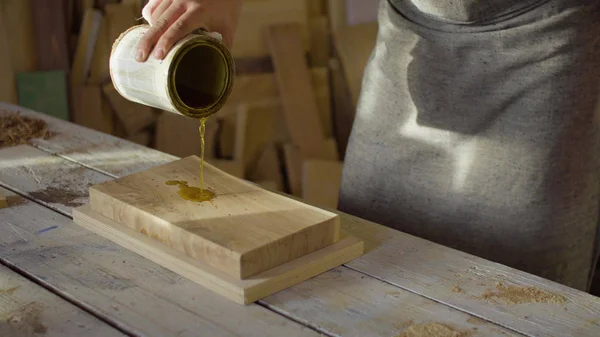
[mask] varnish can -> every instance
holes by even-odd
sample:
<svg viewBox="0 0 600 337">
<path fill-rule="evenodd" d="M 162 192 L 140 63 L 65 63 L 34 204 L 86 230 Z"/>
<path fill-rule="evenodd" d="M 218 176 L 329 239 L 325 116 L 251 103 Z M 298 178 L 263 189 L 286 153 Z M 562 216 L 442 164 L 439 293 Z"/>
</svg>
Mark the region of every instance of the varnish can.
<svg viewBox="0 0 600 337">
<path fill-rule="evenodd" d="M 109 63 L 111 79 L 116 90 L 125 98 L 134 102 L 194 118 L 205 118 L 219 111 L 231 93 L 235 74 L 234 60 L 228 49 L 222 42 L 220 34 L 201 31 L 187 36 L 176 43 L 162 60 L 157 60 L 151 54 L 143 64 L 135 60 L 138 43 L 149 27 L 148 25 L 137 25 L 125 31 L 113 44 Z"/>
</svg>

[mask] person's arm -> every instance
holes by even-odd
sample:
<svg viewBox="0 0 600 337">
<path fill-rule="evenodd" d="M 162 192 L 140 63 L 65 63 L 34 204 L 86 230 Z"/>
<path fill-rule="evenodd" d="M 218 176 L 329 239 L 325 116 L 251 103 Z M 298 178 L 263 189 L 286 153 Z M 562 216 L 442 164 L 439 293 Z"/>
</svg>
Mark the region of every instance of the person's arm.
<svg viewBox="0 0 600 337">
<path fill-rule="evenodd" d="M 159 59 L 163 59 L 172 46 L 178 41 L 194 30 L 202 28 L 208 31 L 220 33 L 226 46 L 231 48 L 241 10 L 242 0 L 150 0 L 143 9 L 142 14 L 144 18 L 151 26 L 138 45 L 136 60 L 143 63 L 150 56 Z"/>
</svg>

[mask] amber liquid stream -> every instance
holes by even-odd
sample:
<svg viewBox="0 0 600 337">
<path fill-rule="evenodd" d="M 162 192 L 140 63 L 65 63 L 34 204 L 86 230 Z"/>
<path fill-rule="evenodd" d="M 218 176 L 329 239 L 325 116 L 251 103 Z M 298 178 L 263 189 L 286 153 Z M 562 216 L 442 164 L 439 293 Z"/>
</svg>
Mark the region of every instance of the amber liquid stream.
<svg viewBox="0 0 600 337">
<path fill-rule="evenodd" d="M 200 183 L 198 187 L 189 186 L 187 181 L 174 180 L 170 180 L 165 183 L 168 185 L 178 185 L 179 189 L 178 193 L 183 199 L 196 202 L 210 201 L 215 197 L 215 193 L 207 189 L 204 189 L 204 162 L 205 142 L 206 118 L 201 118 L 200 123 L 199 130 L 201 146 L 200 169 Z"/>
</svg>

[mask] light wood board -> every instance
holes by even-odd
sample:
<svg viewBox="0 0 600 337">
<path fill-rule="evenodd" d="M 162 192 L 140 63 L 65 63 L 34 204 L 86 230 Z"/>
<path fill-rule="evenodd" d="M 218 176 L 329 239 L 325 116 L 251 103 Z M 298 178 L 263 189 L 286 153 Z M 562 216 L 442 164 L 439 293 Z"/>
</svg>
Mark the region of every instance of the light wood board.
<svg viewBox="0 0 600 337">
<path fill-rule="evenodd" d="M 296 24 L 281 24 L 268 27 L 268 40 L 282 103 L 288 129 L 293 143 L 298 146 L 305 158 L 332 159 L 324 145 L 326 139 L 323 127 L 319 119 L 319 112 L 314 89 L 311 84 L 310 75 L 306 61 L 301 49 L 300 26 Z"/>
<path fill-rule="evenodd" d="M 242 279 L 255 275 L 335 243 L 339 238 L 339 220 L 337 215 L 260 188 L 248 182 L 225 173 L 209 164 L 204 166 L 204 182 L 206 187 L 215 192 L 216 196 L 212 201 L 200 203 L 184 200 L 178 194 L 179 187 L 165 185 L 168 180 L 186 181 L 190 186 L 199 186 L 200 159 L 195 155 L 153 168 L 148 170 L 90 187 L 89 191 L 91 208 L 97 213 L 155 239 L 165 245 L 194 259 L 199 260 L 234 277 Z"/>
<path fill-rule="evenodd" d="M 88 205 L 73 210 L 73 218 L 75 222 L 96 233 L 103 236 L 124 247 L 143 256 L 160 265 L 240 304 L 249 304 L 343 264 L 363 254 L 363 242 L 351 237 L 345 238 L 334 244 L 312 253 L 303 256 L 245 280 L 241 280 L 226 274 L 202 261 L 193 259 L 177 251 L 168 248 L 145 235 L 117 223 L 92 211 Z"/>
</svg>

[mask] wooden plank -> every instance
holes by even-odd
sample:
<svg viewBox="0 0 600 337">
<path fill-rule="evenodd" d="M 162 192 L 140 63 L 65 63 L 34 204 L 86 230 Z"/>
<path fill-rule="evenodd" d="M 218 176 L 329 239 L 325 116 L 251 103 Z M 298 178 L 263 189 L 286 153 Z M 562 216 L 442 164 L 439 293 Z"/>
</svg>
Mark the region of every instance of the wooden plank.
<svg viewBox="0 0 600 337">
<path fill-rule="evenodd" d="M 301 48 L 303 52 L 308 51 L 310 43 L 310 38 L 307 21 L 307 8 L 306 1 L 272 0 L 262 0 L 258 1 L 244 1 L 242 7 L 231 51 L 234 58 L 252 58 L 268 56 L 269 52 L 265 37 L 265 30 L 269 25 L 281 23 L 297 23 L 302 27 L 301 34 Z"/>
<path fill-rule="evenodd" d="M 6 35 L 8 46 L 6 51 L 10 54 L 11 66 L 15 72 L 27 72 L 36 70 L 36 56 L 33 19 L 32 12 L 32 5 L 30 0 L 24 0 L 20 1 L 3 1 L 0 7 L 1 17 L 3 17 L 2 23 L 0 23 L 0 31 L 8 33 Z"/>
<path fill-rule="evenodd" d="M 122 125 L 127 136 L 132 136 L 146 128 L 154 123 L 156 119 L 152 108 L 151 107 L 130 101 L 123 97 L 115 88 L 111 82 L 103 86 L 103 93 L 110 104 L 118 119 Z"/>
<path fill-rule="evenodd" d="M 315 92 L 311 85 L 307 64 L 300 49 L 299 26 L 292 24 L 283 24 L 276 26 L 271 26 L 268 31 L 269 44 L 276 71 L 276 75 L 289 133 L 293 143 L 299 147 L 302 153 L 306 158 L 325 159 L 332 159 L 324 147 L 325 138 L 323 128 L 319 120 Z"/>
<path fill-rule="evenodd" d="M 339 161 L 307 160 L 303 162 L 302 173 L 302 198 L 307 201 L 320 207 L 326 208 L 337 209 L 342 172 L 343 167 L 343 163 Z"/>
<path fill-rule="evenodd" d="M 446 306 L 440 306 L 431 300 L 394 287 L 346 268 L 340 267 L 302 283 L 285 291 L 274 294 L 265 300 L 269 308 L 281 313 L 295 317 L 301 322 L 310 322 L 320 330 L 335 336 L 361 337 L 365 336 L 430 337 L 497 336 L 522 336 L 519 334 Z M 427 330 L 418 334 L 413 331 L 422 329 Z"/>
<path fill-rule="evenodd" d="M 347 237 L 322 249 L 297 258 L 293 260 L 247 279 L 243 280 L 226 274 L 204 262 L 167 247 L 150 237 L 113 221 L 92 211 L 90 206 L 84 206 L 73 210 L 73 218 L 75 222 L 92 231 L 107 238 L 123 247 L 143 256 L 156 263 L 203 286 L 212 291 L 240 304 L 247 305 L 327 271 L 361 255 L 364 247 L 362 242 L 352 237 Z"/>
<path fill-rule="evenodd" d="M 71 72 L 71 78 L 70 85 L 83 85 L 86 83 L 89 73 L 94 52 L 96 46 L 102 19 L 102 11 L 95 9 L 86 9 L 79 34 Z"/>
<path fill-rule="evenodd" d="M 79 335 L 104 337 L 105 336 L 126 336 L 100 320 L 23 277 L 0 264 L 0 335 L 5 336 L 74 336 Z"/>
<path fill-rule="evenodd" d="M 73 99 L 73 108 L 72 121 L 79 125 L 99 131 L 109 133 L 112 131 L 112 119 L 110 119 L 111 115 L 104 113 L 104 108 L 107 103 L 103 101 L 101 88 L 97 85 L 86 85 L 82 86 L 77 86 L 73 87 L 72 95 Z"/>
<path fill-rule="evenodd" d="M 108 45 L 111 46 L 121 34 L 136 23 L 135 19 L 137 14 L 135 10 L 136 8 L 134 5 L 125 3 L 107 3 L 104 7 L 106 19 L 108 39 Z"/>
<path fill-rule="evenodd" d="M 227 102 L 215 117 L 223 121 L 222 122 L 219 139 L 219 152 L 222 157 L 233 157 L 235 138 L 235 122 L 237 110 L 239 105 L 269 102 L 274 105 L 279 105 L 278 109 L 282 112 L 283 107 L 281 103 L 277 82 L 274 73 L 261 73 L 259 74 L 246 74 L 236 76 L 233 90 L 231 95 Z M 319 117 L 324 129 L 325 136 L 330 138 L 333 134 L 333 124 L 331 100 L 331 92 L 329 84 L 329 70 L 325 67 L 315 67 L 310 69 L 310 73 L 311 83 L 314 89 L 319 109 Z M 287 135 L 287 127 L 283 123 L 279 130 Z M 281 119 L 285 122 L 284 116 L 281 114 Z"/>
<path fill-rule="evenodd" d="M 68 73 L 70 69 L 70 61 L 68 44 L 67 22 L 66 15 L 68 7 L 68 0 L 55 0 L 51 6 L 48 5 L 46 0 L 30 0 L 31 4 L 35 38 L 36 61 L 37 69 L 41 71 L 56 70 L 61 70 Z"/>
<path fill-rule="evenodd" d="M 370 254 L 347 264 L 350 268 L 392 284 L 481 317 L 529 336 L 598 336 L 600 332 L 600 298 L 515 269 L 504 266 L 360 219 L 344 214 L 342 218 L 343 229 L 370 242 Z"/>
<path fill-rule="evenodd" d="M 26 201 L 18 205 L 0 210 L 0 254 L 4 262 L 27 272 L 71 300 L 85 307 L 96 316 L 112 322 L 130 335 L 161 336 L 197 336 L 199 331 L 208 336 L 230 336 L 234 335 L 254 337 L 275 336 L 318 336 L 313 331 L 257 305 L 242 306 L 224 299 L 186 279 L 75 224 L 71 219 L 30 201 Z M 14 175 L 15 181 L 5 176 L 0 179 L 0 183 L 23 190 L 27 188 L 22 177 Z M 44 183 L 56 180 L 51 175 L 42 177 Z M 89 173 L 84 168 L 80 167 L 82 177 Z M 23 179 L 32 179 L 24 175 Z M 24 158 L 19 155 L 16 160 Z"/>
<path fill-rule="evenodd" d="M 191 202 L 180 197 L 181 193 L 196 193 L 189 188 L 199 185 L 199 174 L 200 160 L 195 155 L 182 159 L 114 180 L 90 187 L 89 192 L 91 209 L 115 222 L 151 237 L 172 249 L 239 279 L 245 279 L 283 264 L 337 242 L 340 234 L 338 217 L 328 212 L 259 188 L 254 185 L 220 171 L 207 163 L 204 168 L 204 185 L 216 196 L 208 202 Z M 178 181 L 186 185 L 172 186 L 166 185 L 167 181 Z"/>
<path fill-rule="evenodd" d="M 359 97 L 361 89 L 364 70 L 375 45 L 378 29 L 378 22 L 370 22 L 368 23 L 360 24 L 346 27 L 336 32 L 333 40 L 335 48 L 341 64 L 345 79 L 348 85 L 352 101 L 353 106 L 356 107 Z"/>
<path fill-rule="evenodd" d="M 281 124 L 282 120 L 280 111 L 280 105 L 269 101 L 240 105 L 237 112 L 236 121 L 235 152 L 235 159 L 241 161 L 244 167 L 244 171 L 246 175 L 256 166 L 261 155 L 268 146 L 279 141 L 287 141 L 287 136 L 286 129 Z"/>
<path fill-rule="evenodd" d="M 4 20 L 0 20 L 0 76 L 6 80 L 0 81 L 0 101 L 11 103 L 18 103 L 15 76 L 11 61 L 10 52 L 9 54 L 10 49 L 7 37 L 8 30 L 6 27 Z"/>
<path fill-rule="evenodd" d="M 282 165 L 279 156 L 278 149 L 275 144 L 270 144 L 265 147 L 256 164 L 249 172 L 247 176 L 249 180 L 256 182 L 268 182 L 269 189 L 273 190 L 282 191 L 284 190 L 284 182 L 282 170 Z"/>
<path fill-rule="evenodd" d="M 92 167 L 113 177 L 126 175 L 146 169 L 150 167 L 176 159 L 177 157 L 129 142 L 111 135 L 92 130 L 72 123 L 63 123 L 58 119 L 18 106 L 0 102 L 0 116 L 4 114 L 18 112 L 24 115 L 38 118 L 47 122 L 49 131 L 53 134 L 51 140 L 37 139 L 32 140 L 31 143 L 38 148 L 76 162 Z"/>
<path fill-rule="evenodd" d="M 473 331 L 477 328 L 485 335 L 515 335 L 508 330 L 486 323 L 459 311 L 363 275 L 351 279 L 337 271 L 326 272 L 317 278 L 322 283 L 317 287 L 309 280 L 262 300 L 261 304 L 269 307 L 271 311 L 255 305 L 244 307 L 232 305 L 204 289 L 100 237 L 80 228 L 69 219 L 31 202 L 25 203 L 0 211 L 0 223 L 11 223 L 0 227 L 0 253 L 6 261 L 27 271 L 86 306 L 97 315 L 113 321 L 124 329 L 138 335 L 196 335 L 198 331 L 211 336 L 239 334 L 245 336 L 314 336 L 313 332 L 272 313 L 274 311 L 291 316 L 296 321 L 303 322 L 328 335 L 364 336 L 364 331 L 373 331 L 372 336 L 389 336 L 389 332 L 400 332 L 415 322 L 452 322 L 450 326 L 458 331 Z M 18 173 L 0 178 L 0 183 L 23 191 L 31 176 Z M 44 176 L 42 181 L 62 186 L 60 170 L 57 177 Z M 79 175 L 86 175 L 86 168 L 80 168 Z M 47 203 L 42 197 L 38 202 Z M 31 168 L 34 161 L 25 166 Z M 311 292 L 301 291 L 307 287 Z M 380 306 L 383 300 L 387 306 Z"/>
<path fill-rule="evenodd" d="M 6 195 L 0 187 L 0 208 L 4 208 L 8 207 L 8 203 Z"/>
<path fill-rule="evenodd" d="M 311 66 L 315 66 L 322 67 L 327 65 L 331 56 L 330 39 L 330 31 L 329 20 L 326 15 L 323 15 L 311 18 L 309 23 L 310 27 L 311 40 L 310 61 Z"/>
<path fill-rule="evenodd" d="M 127 139 L 137 144 L 145 146 L 149 146 L 151 141 L 151 133 L 148 131 L 143 131 L 130 137 Z"/>
<path fill-rule="evenodd" d="M 112 44 L 109 42 L 108 21 L 106 15 L 103 15 L 98 30 L 98 34 L 91 62 L 90 70 L 90 74 L 87 80 L 87 83 L 92 84 L 102 84 L 106 81 L 110 81 L 109 65 L 110 53 Z"/>
<path fill-rule="evenodd" d="M 350 97 L 350 95 L 347 84 L 344 77 L 340 62 L 336 59 L 332 59 L 330 62 L 330 66 L 332 82 L 333 112 L 332 114 L 334 122 L 336 139 L 338 146 L 338 153 L 343 161 L 345 154 L 355 116 L 355 109 Z"/>
<path fill-rule="evenodd" d="M 341 29 L 347 26 L 347 19 L 346 0 L 327 0 L 327 8 L 330 21 L 331 31 L 334 35 Z"/>
<path fill-rule="evenodd" d="M 199 131 L 200 126 L 198 121 L 182 115 L 178 115 L 170 112 L 162 112 L 156 123 L 156 149 L 170 154 L 175 156 L 182 157 L 201 154 L 201 143 Z M 206 121 L 205 140 L 205 159 L 208 160 L 215 157 L 216 149 L 217 132 L 219 131 L 219 122 L 214 118 L 210 118 Z"/>
<path fill-rule="evenodd" d="M 287 142 L 283 147 L 284 158 L 288 181 L 292 195 L 299 197 L 302 197 L 302 187 L 303 175 L 302 170 L 304 161 L 307 160 L 302 154 L 298 146 Z M 323 144 L 324 150 L 328 152 L 330 158 L 338 159 L 336 140 L 332 138 L 330 138 Z"/>
</svg>

